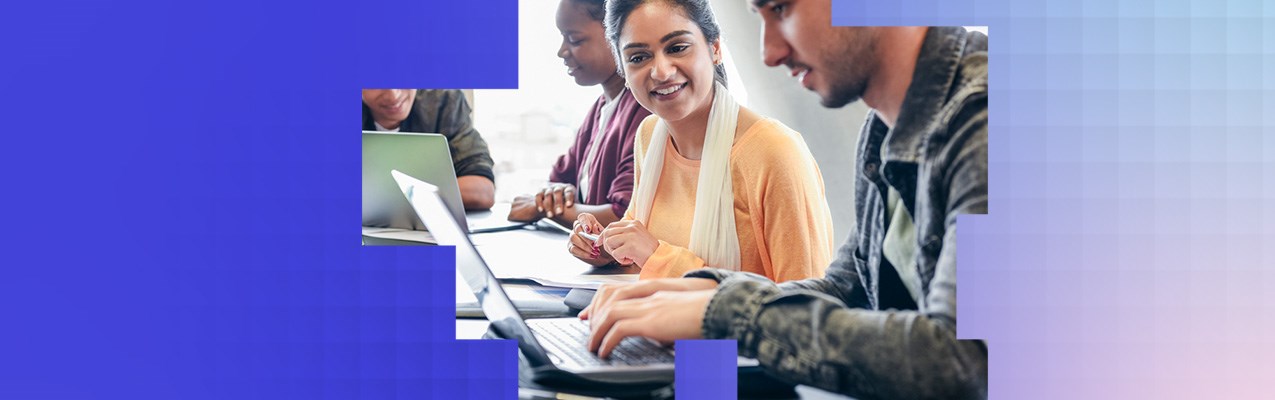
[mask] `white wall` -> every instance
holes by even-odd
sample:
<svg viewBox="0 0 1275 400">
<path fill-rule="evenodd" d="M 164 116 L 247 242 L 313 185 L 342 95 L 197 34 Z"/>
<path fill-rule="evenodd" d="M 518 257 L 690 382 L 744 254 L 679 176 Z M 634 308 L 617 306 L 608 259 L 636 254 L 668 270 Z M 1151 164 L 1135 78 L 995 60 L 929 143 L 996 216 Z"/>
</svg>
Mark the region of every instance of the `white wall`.
<svg viewBox="0 0 1275 400">
<path fill-rule="evenodd" d="M 763 115 L 777 119 L 802 134 L 821 169 L 834 222 L 836 246 L 840 246 L 854 228 L 854 171 L 855 147 L 859 129 L 867 112 L 866 106 L 861 101 L 840 109 L 826 109 L 819 104 L 818 96 L 800 86 L 784 67 L 769 68 L 763 64 L 760 47 L 760 18 L 750 13 L 743 0 L 710 0 L 723 32 L 723 40 L 728 44 L 734 66 L 748 93 L 747 106 Z"/>
</svg>

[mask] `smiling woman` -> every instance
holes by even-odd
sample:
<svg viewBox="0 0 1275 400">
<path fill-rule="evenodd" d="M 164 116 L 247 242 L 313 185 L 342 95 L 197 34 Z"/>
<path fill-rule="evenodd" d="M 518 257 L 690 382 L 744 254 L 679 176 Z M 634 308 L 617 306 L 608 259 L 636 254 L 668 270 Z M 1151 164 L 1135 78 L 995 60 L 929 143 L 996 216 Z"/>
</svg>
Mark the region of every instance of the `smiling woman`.
<svg viewBox="0 0 1275 400">
<path fill-rule="evenodd" d="M 725 85 L 727 81 L 721 50 L 720 30 L 706 1 L 686 1 L 675 4 L 660 2 L 612 1 L 608 16 L 608 35 L 628 85 L 642 104 L 665 120 L 678 121 L 700 108 L 710 105 L 714 82 Z M 635 26 L 641 28 L 624 30 L 624 26 Z"/>
<path fill-rule="evenodd" d="M 832 250 L 832 225 L 818 168 L 799 134 L 738 104 L 725 86 L 725 70 L 719 28 L 707 1 L 657 1 L 621 0 L 607 2 L 607 35 L 628 88 L 639 103 L 654 113 L 639 126 L 635 148 L 636 176 L 634 195 L 623 220 L 605 226 L 588 213 L 580 214 L 575 230 L 602 234 L 595 243 L 572 234 L 573 254 L 587 261 L 601 259 L 640 266 L 642 278 L 671 277 L 705 266 L 752 272 L 780 281 L 822 276 Z"/>
<path fill-rule="evenodd" d="M 617 88 L 624 89 L 623 79 L 614 74 L 616 70 L 615 58 L 604 30 L 605 0 L 558 0 L 555 7 L 546 7 L 542 2 L 521 2 L 519 6 L 518 63 L 519 82 L 517 89 L 478 89 L 473 91 L 474 123 L 492 149 L 495 176 L 500 183 L 496 190 L 496 201 L 500 203 L 513 201 L 519 196 L 542 192 L 553 179 L 546 179 L 555 173 L 556 160 L 579 141 L 584 122 L 598 119 L 591 114 L 605 90 L 603 84 L 594 83 L 601 71 L 617 78 Z M 731 61 L 735 47 L 730 43 L 722 43 L 722 53 L 733 96 L 746 106 L 750 99 Z M 607 67 L 574 71 L 587 59 L 594 59 L 582 51 L 590 47 L 601 47 L 596 55 L 605 59 Z M 564 43 L 573 48 L 567 58 L 562 57 Z M 610 203 L 627 205 L 626 201 L 614 201 Z M 615 216 L 623 216 L 623 208 Z M 587 34 L 578 36 L 574 30 Z"/>
</svg>

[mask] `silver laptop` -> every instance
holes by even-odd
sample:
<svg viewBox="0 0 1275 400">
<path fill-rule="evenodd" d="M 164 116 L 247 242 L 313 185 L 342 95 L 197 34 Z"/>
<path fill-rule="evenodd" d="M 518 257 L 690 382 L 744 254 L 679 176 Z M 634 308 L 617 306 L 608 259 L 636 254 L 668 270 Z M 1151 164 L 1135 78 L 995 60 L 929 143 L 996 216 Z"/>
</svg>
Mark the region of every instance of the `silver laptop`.
<svg viewBox="0 0 1275 400">
<path fill-rule="evenodd" d="M 461 197 L 447 139 L 440 134 L 363 131 L 362 142 L 362 226 L 367 227 L 427 230 L 403 198 L 389 172 L 395 169 L 419 178 L 437 187 L 449 212 L 467 233 L 478 233 L 518 228 L 527 224 L 506 221 L 507 209 L 502 213 L 490 211 L 478 211 L 466 214 Z"/>
<path fill-rule="evenodd" d="M 366 227 L 383 227 L 416 230 L 426 230 L 402 195 L 390 174 L 390 170 L 397 170 L 423 179 L 435 186 L 447 205 L 449 213 L 462 227 L 468 229 L 446 137 L 438 134 L 383 132 L 363 131 L 362 140 L 362 225 Z"/>
<path fill-rule="evenodd" d="M 674 374 L 674 353 L 650 339 L 634 337 L 624 339 L 609 359 L 601 359 L 586 349 L 589 328 L 587 322 L 574 318 L 551 318 L 524 320 L 472 244 L 469 238 L 450 217 L 434 186 L 394 170 L 392 176 L 415 211 L 430 229 L 440 245 L 455 245 L 458 272 L 472 290 L 493 327 L 505 337 L 518 340 L 521 356 L 532 371 L 533 381 L 552 381 L 566 374 L 591 381 L 615 383 L 637 383 L 672 382 Z"/>
</svg>

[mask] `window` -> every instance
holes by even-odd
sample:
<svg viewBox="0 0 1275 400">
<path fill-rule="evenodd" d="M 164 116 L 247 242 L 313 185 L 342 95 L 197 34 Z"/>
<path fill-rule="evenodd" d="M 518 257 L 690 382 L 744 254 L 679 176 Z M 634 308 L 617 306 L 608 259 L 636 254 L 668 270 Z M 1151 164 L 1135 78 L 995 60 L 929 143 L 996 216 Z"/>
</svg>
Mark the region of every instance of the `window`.
<svg viewBox="0 0 1275 400">
<path fill-rule="evenodd" d="M 592 104 L 602 93 L 601 87 L 579 87 L 567 73 L 561 59 L 556 56 L 562 38 L 554 23 L 556 7 L 537 3 L 521 5 L 519 12 L 519 90 L 474 90 L 474 124 L 489 145 L 494 160 L 497 179 L 496 201 L 511 201 L 515 196 L 543 188 L 555 160 L 571 146 L 576 132 Z"/>
<path fill-rule="evenodd" d="M 556 8 L 537 3 L 519 7 L 519 90 L 474 90 L 473 102 L 475 126 L 488 143 L 494 160 L 497 183 L 496 201 L 510 201 L 516 196 L 543 188 L 553 164 L 574 142 L 575 135 L 591 106 L 603 92 L 601 86 L 581 87 L 568 75 L 562 61 L 557 55 L 562 38 L 554 23 Z M 730 56 L 724 45 L 723 58 L 727 65 L 732 92 L 741 104 L 746 104 L 747 96 Z"/>
</svg>

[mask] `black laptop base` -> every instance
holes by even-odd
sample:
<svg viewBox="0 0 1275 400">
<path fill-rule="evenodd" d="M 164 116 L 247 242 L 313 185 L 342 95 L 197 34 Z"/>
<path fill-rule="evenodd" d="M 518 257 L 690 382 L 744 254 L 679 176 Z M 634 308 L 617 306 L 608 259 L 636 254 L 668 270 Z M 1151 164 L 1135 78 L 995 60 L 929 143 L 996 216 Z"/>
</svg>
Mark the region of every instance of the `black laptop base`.
<svg viewBox="0 0 1275 400">
<path fill-rule="evenodd" d="M 559 392 L 592 397 L 605 397 L 621 399 L 673 399 L 673 382 L 624 383 L 602 382 L 583 378 L 579 376 L 550 366 L 534 368 L 521 351 L 519 351 L 519 383 L 521 387 L 545 391 Z M 494 329 L 490 329 L 484 334 L 483 339 L 504 339 L 506 338 Z"/>
</svg>

